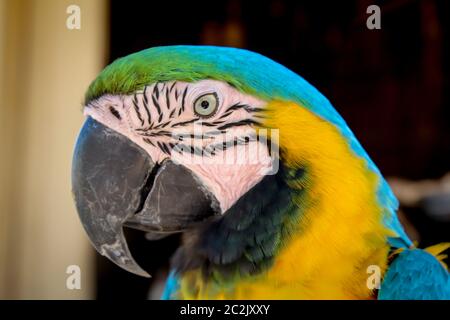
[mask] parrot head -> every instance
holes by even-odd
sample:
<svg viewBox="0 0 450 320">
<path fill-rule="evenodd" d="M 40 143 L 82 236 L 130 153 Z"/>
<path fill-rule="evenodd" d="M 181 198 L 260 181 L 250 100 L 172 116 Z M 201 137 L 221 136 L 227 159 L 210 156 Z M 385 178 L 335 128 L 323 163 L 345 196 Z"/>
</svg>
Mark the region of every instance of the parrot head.
<svg viewBox="0 0 450 320">
<path fill-rule="evenodd" d="M 132 258 L 122 228 L 130 227 L 159 235 L 198 232 L 190 241 L 202 244 L 203 252 L 184 250 L 181 254 L 185 269 L 195 255 L 204 254 L 212 264 L 226 264 L 246 256 L 254 264 L 258 256 L 269 257 L 283 239 L 294 232 L 290 227 L 302 214 L 298 207 L 309 207 L 320 201 L 319 193 L 314 191 L 319 176 L 327 175 L 323 195 L 333 194 L 333 185 L 345 184 L 346 168 L 337 154 L 347 152 L 359 160 L 348 166 L 362 167 L 373 174 L 374 196 L 382 205 L 387 226 L 398 232 L 396 238 L 406 239 L 395 215 L 396 201 L 389 188 L 348 127 L 326 98 L 300 76 L 264 56 L 242 49 L 207 46 L 169 46 L 148 49 L 117 60 L 103 70 L 89 87 L 84 104 L 85 121 L 75 146 L 72 173 L 72 188 L 79 217 L 94 247 L 117 265 L 138 275 L 149 276 Z M 366 190 L 354 174 L 350 179 L 356 189 Z M 340 168 L 340 172 L 328 173 L 328 165 Z M 253 244 L 258 243 L 258 252 L 250 253 Z M 334 147 L 326 145 L 336 137 Z"/>
</svg>

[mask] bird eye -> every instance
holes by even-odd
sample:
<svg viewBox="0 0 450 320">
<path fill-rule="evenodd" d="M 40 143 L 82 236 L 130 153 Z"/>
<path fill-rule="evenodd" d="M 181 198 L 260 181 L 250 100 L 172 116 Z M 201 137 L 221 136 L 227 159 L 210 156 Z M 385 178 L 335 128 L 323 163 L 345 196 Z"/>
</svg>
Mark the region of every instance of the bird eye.
<svg viewBox="0 0 450 320">
<path fill-rule="evenodd" d="M 194 103 L 194 111 L 198 116 L 203 117 L 210 117 L 216 113 L 219 104 L 218 97 L 216 93 L 209 93 L 201 96 L 196 99 Z"/>
</svg>

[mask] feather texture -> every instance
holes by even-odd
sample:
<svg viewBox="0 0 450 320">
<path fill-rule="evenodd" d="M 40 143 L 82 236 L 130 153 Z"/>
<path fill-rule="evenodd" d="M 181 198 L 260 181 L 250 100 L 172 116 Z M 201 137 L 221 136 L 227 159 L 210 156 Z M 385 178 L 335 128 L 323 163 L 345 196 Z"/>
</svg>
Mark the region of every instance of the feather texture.
<svg viewBox="0 0 450 320">
<path fill-rule="evenodd" d="M 384 278 L 377 299 L 384 300 L 400 299 L 405 300 L 425 300 L 450 299 L 450 279 L 448 271 L 440 263 L 436 257 L 427 250 L 413 248 L 403 250 L 395 259 L 391 264 Z M 439 247 L 438 252 L 446 246 L 444 245 L 437 245 L 437 247 L 431 248 L 432 252 L 439 253 L 434 250 Z"/>
<path fill-rule="evenodd" d="M 398 203 L 390 188 L 381 175 L 378 169 L 361 146 L 345 122 L 328 100 L 315 88 L 300 76 L 283 66 L 266 57 L 256 53 L 241 49 L 211 46 L 167 46 L 147 49 L 117 60 L 103 70 L 90 86 L 85 99 L 86 103 L 107 93 L 112 94 L 129 94 L 143 89 L 145 85 L 157 82 L 177 80 L 191 82 L 206 79 L 213 79 L 227 82 L 243 92 L 250 94 L 267 101 L 278 100 L 293 102 L 302 106 L 336 127 L 347 142 L 355 154 L 363 159 L 374 173 L 379 176 L 377 191 L 378 200 L 383 209 L 383 216 L 384 224 L 395 233 L 389 240 L 391 245 L 395 247 L 409 247 L 411 242 L 400 224 L 396 214 Z"/>
</svg>

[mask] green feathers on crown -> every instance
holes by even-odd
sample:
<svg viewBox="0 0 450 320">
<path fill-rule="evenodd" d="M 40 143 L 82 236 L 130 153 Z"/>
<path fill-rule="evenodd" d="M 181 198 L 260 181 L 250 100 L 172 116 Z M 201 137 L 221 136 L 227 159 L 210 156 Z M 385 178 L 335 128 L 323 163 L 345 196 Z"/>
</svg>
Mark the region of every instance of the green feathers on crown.
<svg viewBox="0 0 450 320">
<path fill-rule="evenodd" d="M 245 92 L 249 92 L 253 91 L 232 74 L 228 74 L 219 68 L 214 56 L 214 47 L 176 46 L 169 46 L 167 47 L 157 47 L 144 50 L 118 59 L 105 68 L 95 80 L 91 83 L 85 97 L 85 104 L 105 94 L 130 94 L 136 91 L 143 89 L 145 85 L 157 82 L 170 81 L 174 80 L 190 82 L 198 81 L 204 79 L 212 79 L 224 81 Z M 230 50 L 233 48 L 220 48 L 223 50 Z M 222 50 L 215 48 L 217 52 Z"/>
</svg>

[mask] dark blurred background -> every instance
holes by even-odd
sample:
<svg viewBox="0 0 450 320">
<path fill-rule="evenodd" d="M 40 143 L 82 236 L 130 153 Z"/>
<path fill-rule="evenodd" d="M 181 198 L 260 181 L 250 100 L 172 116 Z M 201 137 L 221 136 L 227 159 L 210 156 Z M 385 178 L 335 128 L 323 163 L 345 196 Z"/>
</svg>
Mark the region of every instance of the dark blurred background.
<svg viewBox="0 0 450 320">
<path fill-rule="evenodd" d="M 274 0 L 247 1 L 231 0 L 199 1 L 114 1 L 110 2 L 110 50 L 109 61 L 136 51 L 155 46 L 179 44 L 207 44 L 240 47 L 261 53 L 297 72 L 320 90 L 342 115 L 384 175 L 390 179 L 391 184 L 401 203 L 401 219 L 411 237 L 419 242 L 420 247 L 450 240 L 450 178 L 444 175 L 450 170 L 450 0 L 338 1 L 306 1 Z M 174 237 L 154 242 L 145 241 L 143 233 L 127 230 L 130 247 L 138 262 L 157 277 L 149 280 L 124 272 L 97 254 L 97 298 L 146 298 L 150 285 L 159 286 L 170 256 L 180 240 Z M 366 27 L 367 7 L 375 3 L 381 7 L 381 30 L 370 30 Z"/>
</svg>

